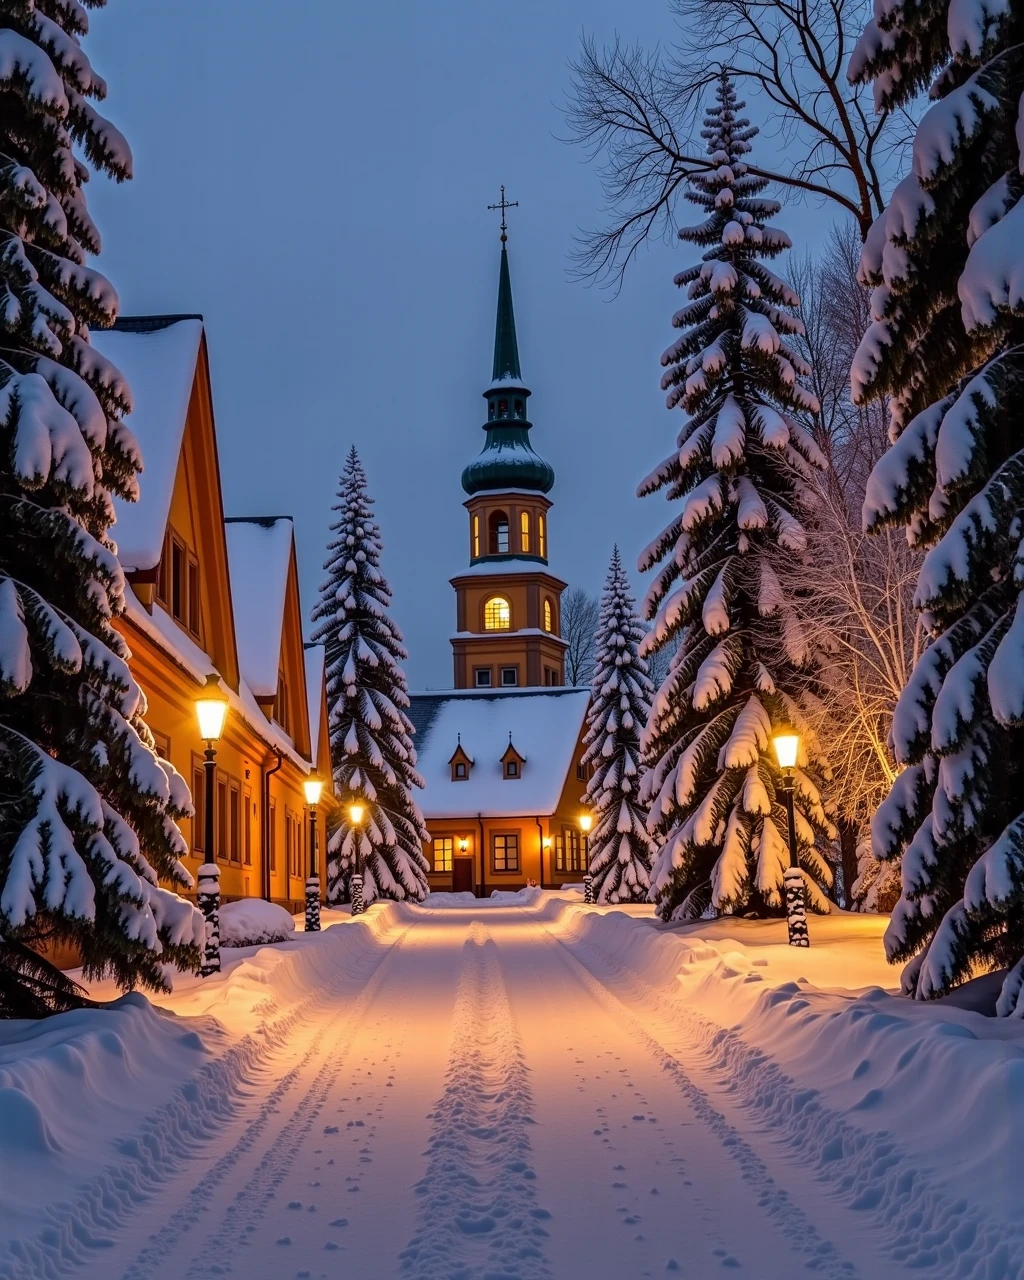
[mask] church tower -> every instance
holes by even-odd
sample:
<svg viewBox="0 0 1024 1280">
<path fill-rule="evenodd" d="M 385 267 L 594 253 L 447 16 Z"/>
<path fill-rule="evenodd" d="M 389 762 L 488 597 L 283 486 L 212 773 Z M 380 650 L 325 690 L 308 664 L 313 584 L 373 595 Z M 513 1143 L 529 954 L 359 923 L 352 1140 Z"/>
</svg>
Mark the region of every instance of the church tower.
<svg viewBox="0 0 1024 1280">
<path fill-rule="evenodd" d="M 462 473 L 462 485 L 468 496 L 469 569 L 450 580 L 457 599 L 457 634 L 452 638 L 455 688 L 563 686 L 565 642 L 560 638 L 561 596 L 567 584 L 548 572 L 550 491 L 554 483 L 554 469 L 531 447 L 527 401 L 531 393 L 522 380 L 516 334 L 505 229 L 503 218 L 492 381 L 483 394 L 487 404 L 484 448 Z"/>
</svg>

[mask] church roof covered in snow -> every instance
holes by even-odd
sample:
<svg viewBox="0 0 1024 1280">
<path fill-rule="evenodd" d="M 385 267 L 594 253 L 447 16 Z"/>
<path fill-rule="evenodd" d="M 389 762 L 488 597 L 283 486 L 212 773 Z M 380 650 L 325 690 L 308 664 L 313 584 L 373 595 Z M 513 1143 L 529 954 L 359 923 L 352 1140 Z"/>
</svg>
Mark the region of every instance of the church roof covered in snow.
<svg viewBox="0 0 1024 1280">
<path fill-rule="evenodd" d="M 139 480 L 142 501 L 131 503 L 114 498 L 117 520 L 111 532 L 117 543 L 120 563 L 128 571 L 153 569 L 160 560 L 203 329 L 202 316 L 126 317 L 112 329 L 91 331 L 91 343 L 125 375 L 131 389 L 134 407 L 126 422 L 138 439 L 145 466 Z"/>
<path fill-rule="evenodd" d="M 473 690 L 413 694 L 409 714 L 416 731 L 414 739 L 418 760 L 417 769 L 427 784 L 419 800 L 424 818 L 544 816 L 555 812 L 571 768 L 589 700 L 589 689 L 563 688 L 477 691 Z M 450 760 L 459 744 L 473 763 L 467 779 L 453 781 Z M 510 738 L 524 762 L 517 778 L 506 778 L 501 762 L 509 746 Z"/>
<path fill-rule="evenodd" d="M 238 656 L 242 676 L 258 698 L 272 698 L 277 692 L 287 582 L 293 544 L 293 523 L 291 517 L 265 517 L 261 518 L 226 518 L 225 523 L 232 601 L 235 619 Z"/>
</svg>

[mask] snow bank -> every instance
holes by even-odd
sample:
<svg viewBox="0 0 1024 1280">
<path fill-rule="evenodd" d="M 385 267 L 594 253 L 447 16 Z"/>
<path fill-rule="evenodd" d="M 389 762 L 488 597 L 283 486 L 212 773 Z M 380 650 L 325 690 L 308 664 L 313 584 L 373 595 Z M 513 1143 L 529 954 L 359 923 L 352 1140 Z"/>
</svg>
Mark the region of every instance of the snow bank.
<svg viewBox="0 0 1024 1280">
<path fill-rule="evenodd" d="M 260 899 L 249 898 L 226 903 L 220 907 L 220 934 L 222 945 L 230 947 L 242 947 L 281 942 L 287 939 L 295 930 L 295 922 L 290 913 L 282 906 Z"/>
</svg>

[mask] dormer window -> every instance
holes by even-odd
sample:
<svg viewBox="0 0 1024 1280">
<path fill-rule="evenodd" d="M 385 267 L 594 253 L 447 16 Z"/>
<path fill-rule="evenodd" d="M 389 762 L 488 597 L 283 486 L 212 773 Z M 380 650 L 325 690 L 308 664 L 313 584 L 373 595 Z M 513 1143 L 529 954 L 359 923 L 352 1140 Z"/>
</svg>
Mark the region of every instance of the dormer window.
<svg viewBox="0 0 1024 1280">
<path fill-rule="evenodd" d="M 510 734 L 509 744 L 501 759 L 502 773 L 503 779 L 514 780 L 521 778 L 525 759 L 516 749 L 512 743 Z"/>
<path fill-rule="evenodd" d="M 461 735 L 458 740 L 456 749 L 449 761 L 452 781 L 463 781 L 468 780 L 473 763 L 472 759 L 461 745 Z"/>
</svg>

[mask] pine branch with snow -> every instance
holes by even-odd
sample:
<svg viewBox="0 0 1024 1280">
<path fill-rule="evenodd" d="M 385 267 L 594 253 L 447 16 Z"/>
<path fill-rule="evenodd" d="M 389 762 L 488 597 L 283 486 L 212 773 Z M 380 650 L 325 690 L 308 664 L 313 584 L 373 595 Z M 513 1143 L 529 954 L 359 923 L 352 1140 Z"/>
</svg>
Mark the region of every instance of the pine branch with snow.
<svg viewBox="0 0 1024 1280">
<path fill-rule="evenodd" d="M 890 449 L 876 464 L 867 486 L 863 516 L 867 530 L 902 524 L 912 546 L 925 552 L 914 598 L 929 640 L 896 705 L 892 739 L 902 770 L 872 822 L 873 853 L 885 861 L 902 856 L 901 894 L 885 937 L 889 959 L 905 961 L 903 988 L 919 998 L 932 998 L 983 969 L 1008 968 L 999 1011 L 1024 1017 L 1024 411 L 1024 116 L 1024 64 L 1020 56 L 1020 16 L 1011 5 L 952 1 L 923 7 L 877 6 L 851 60 L 851 75 L 874 84 L 876 104 L 903 108 L 925 87 L 932 101 L 916 129 L 911 172 L 903 178 L 865 243 L 860 274 L 872 291 L 872 313 L 850 375 L 856 400 L 891 396 Z"/>
<path fill-rule="evenodd" d="M 640 785 L 643 772 L 640 751 L 640 735 L 649 714 L 653 688 L 638 647 L 647 631 L 638 617 L 617 546 L 615 547 L 601 600 L 595 650 L 595 666 L 585 735 L 583 763 L 592 769 L 584 800 L 595 816 L 589 840 L 590 864 L 596 901 L 606 903 L 644 901 L 648 895 L 654 844 L 646 828 L 647 808 L 640 800 Z"/>
<path fill-rule="evenodd" d="M 428 893 L 428 863 L 422 845 L 430 839 L 413 790 L 424 785 L 417 771 L 406 679 L 401 663 L 407 658 L 400 633 L 388 614 L 392 592 L 380 570 L 381 542 L 362 465 L 353 445 L 343 470 L 325 567 L 327 574 L 312 618 L 319 623 L 313 639 L 326 645 L 328 710 L 336 794 L 342 799 L 341 822 L 328 844 L 328 902 L 344 901 L 356 864 L 363 877 L 363 899 L 366 905 L 378 898 L 421 901 Z M 367 812 L 358 827 L 349 822 L 348 804 L 357 799 Z"/>
<path fill-rule="evenodd" d="M 161 884 L 192 887 L 181 859 L 188 849 L 174 819 L 192 814 L 188 789 L 170 764 L 157 758 L 145 720 L 146 700 L 127 667 L 128 651 L 111 622 L 124 608 L 124 582 L 110 535 L 113 493 L 130 500 L 138 495 L 139 450 L 122 417 L 132 406 L 123 376 L 90 346 L 89 326 L 112 324 L 119 306 L 115 290 L 86 260 L 101 247 L 83 195 L 90 166 L 119 180 L 131 175 L 131 155 L 122 136 L 91 104 L 107 94 L 80 44 L 87 20 L 80 5 L 49 5 L 21 0 L 1 6 L 0 79 L 5 105 L 0 117 L 0 327 L 3 337 L 0 371 L 0 784 L 5 818 L 0 829 L 0 941 L 0 984 L 16 987 L 32 978 L 15 957 L 21 943 L 51 938 L 77 947 L 88 976 L 111 974 L 120 985 L 164 987 L 163 964 L 198 967 L 203 919 L 191 904 Z"/>
<path fill-rule="evenodd" d="M 675 277 L 688 299 L 672 322 L 682 333 L 662 357 L 668 408 L 679 406 L 687 413 L 673 453 L 639 486 L 641 496 L 661 490 L 676 504 L 672 520 L 639 559 L 641 572 L 659 566 L 643 605 L 653 624 L 640 649 L 643 657 L 674 649 L 667 676 L 655 696 L 641 746 L 648 766 L 640 797 L 650 808 L 649 829 L 658 846 L 650 893 L 662 918 L 699 913 L 709 901 L 717 911 L 781 912 L 788 852 L 781 776 L 771 746 L 772 733 L 787 721 L 801 732 L 804 747 L 795 782 L 799 856 L 812 908 L 825 911 L 832 874 L 816 845 L 835 832 L 824 812 L 816 769 L 821 755 L 801 701 L 814 656 L 774 562 L 779 550 L 792 559 L 804 553 L 807 539 L 801 516 L 813 500 L 813 480 L 825 461 L 799 416 L 818 411 L 817 399 L 804 383 L 812 371 L 796 347 L 803 325 L 794 313 L 799 297 L 766 263 L 791 246 L 787 235 L 769 225 L 780 206 L 762 195 L 767 183 L 749 172 L 746 160 L 754 134 L 724 72 L 703 130 L 712 164 L 708 174 L 691 176 L 687 197 L 705 213 L 703 222 L 680 230 L 680 238 L 705 249 L 703 260 Z"/>
</svg>

